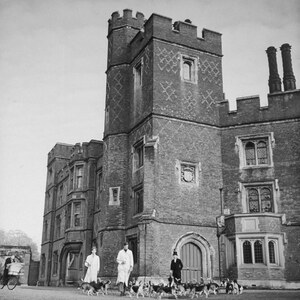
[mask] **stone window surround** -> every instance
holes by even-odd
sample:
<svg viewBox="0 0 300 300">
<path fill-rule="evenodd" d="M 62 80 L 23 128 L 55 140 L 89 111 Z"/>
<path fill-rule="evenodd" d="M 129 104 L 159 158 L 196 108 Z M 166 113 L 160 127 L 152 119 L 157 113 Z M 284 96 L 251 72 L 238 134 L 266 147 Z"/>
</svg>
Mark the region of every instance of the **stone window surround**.
<svg viewBox="0 0 300 300">
<path fill-rule="evenodd" d="M 118 187 L 109 187 L 109 205 L 114 206 L 119 206 L 120 204 L 120 186 L 116 186 Z M 114 190 L 117 194 L 116 197 L 116 201 L 114 198 L 114 194 L 113 196 Z"/>
<path fill-rule="evenodd" d="M 247 234 L 238 234 L 236 237 L 237 265 L 244 268 L 262 267 L 264 268 L 273 267 L 277 268 L 280 267 L 284 268 L 284 258 L 283 254 L 284 250 L 283 242 L 283 238 L 282 234 L 268 233 L 264 234 L 260 233 L 251 233 Z M 258 240 L 262 242 L 263 250 L 263 263 L 255 263 L 254 256 L 254 242 Z M 244 263 L 243 244 L 246 241 L 250 241 L 252 248 L 252 263 Z M 270 263 L 269 252 L 269 242 L 274 242 L 275 258 L 275 263 Z"/>
<path fill-rule="evenodd" d="M 236 152 L 239 154 L 239 165 L 240 169 L 259 168 L 272 167 L 274 166 L 273 159 L 273 149 L 275 146 L 274 132 L 267 132 L 266 133 L 258 134 L 253 134 L 238 136 L 234 137 L 236 138 L 235 147 Z M 245 141 L 257 140 L 260 139 L 267 139 L 268 148 L 269 162 L 268 164 L 254 165 L 246 165 L 246 156 L 244 146 Z"/>
<path fill-rule="evenodd" d="M 201 163 L 199 162 L 192 162 L 186 161 L 176 160 L 175 165 L 176 170 L 178 174 L 178 176 L 179 184 L 188 185 L 194 185 L 199 186 L 199 178 L 200 178 L 199 174 L 201 171 Z M 182 180 L 182 167 L 184 166 L 192 166 L 190 167 L 194 168 L 194 179 L 189 182 L 190 181 L 186 181 Z"/>
<path fill-rule="evenodd" d="M 274 181 L 256 182 L 247 183 L 243 183 L 239 182 L 239 186 L 238 190 L 239 194 L 240 202 L 242 205 L 242 212 L 245 213 L 249 213 L 249 204 L 247 198 L 247 188 L 252 187 L 265 186 L 269 186 L 272 188 L 273 200 L 273 212 L 269 212 L 272 213 L 277 213 L 278 211 L 278 205 L 280 193 L 279 192 L 278 180 L 276 178 Z"/>
<path fill-rule="evenodd" d="M 196 84 L 198 81 L 198 58 L 196 57 L 185 54 L 180 54 L 180 77 L 182 81 L 191 83 Z M 191 69 L 191 79 L 189 80 L 184 78 L 184 64 L 187 63 L 190 65 Z"/>
</svg>

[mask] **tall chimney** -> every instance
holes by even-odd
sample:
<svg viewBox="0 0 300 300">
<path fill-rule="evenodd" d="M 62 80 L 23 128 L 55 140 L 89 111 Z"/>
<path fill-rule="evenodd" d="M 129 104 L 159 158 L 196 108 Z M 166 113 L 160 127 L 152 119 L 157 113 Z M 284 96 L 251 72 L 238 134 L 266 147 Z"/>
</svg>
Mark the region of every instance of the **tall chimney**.
<svg viewBox="0 0 300 300">
<path fill-rule="evenodd" d="M 280 92 L 282 91 L 281 86 L 281 80 L 278 73 L 277 63 L 276 54 L 277 51 L 275 47 L 271 46 L 266 51 L 268 57 L 269 67 L 269 92 L 272 93 L 276 92 Z"/>
<path fill-rule="evenodd" d="M 284 91 L 292 90 L 296 89 L 296 84 L 295 77 L 293 73 L 291 57 L 291 47 L 290 45 L 286 43 L 287 44 L 283 44 L 280 49 L 281 50 L 283 66 L 283 79 Z"/>
</svg>

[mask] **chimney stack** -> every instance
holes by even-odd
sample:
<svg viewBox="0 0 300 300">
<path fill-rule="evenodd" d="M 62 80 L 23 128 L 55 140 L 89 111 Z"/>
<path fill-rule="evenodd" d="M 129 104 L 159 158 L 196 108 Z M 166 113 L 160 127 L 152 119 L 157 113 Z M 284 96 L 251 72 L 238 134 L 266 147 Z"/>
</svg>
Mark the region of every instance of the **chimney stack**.
<svg viewBox="0 0 300 300">
<path fill-rule="evenodd" d="M 284 91 L 292 90 L 296 89 L 296 84 L 295 77 L 293 73 L 291 57 L 291 47 L 290 45 L 286 43 L 287 44 L 283 44 L 280 49 L 281 50 L 283 66 L 283 79 Z"/>
<path fill-rule="evenodd" d="M 276 53 L 277 51 L 275 47 L 271 46 L 266 51 L 268 57 L 269 67 L 269 90 L 270 94 L 273 93 L 282 91 L 281 84 L 281 80 L 278 73 L 277 61 L 276 57 Z"/>
</svg>

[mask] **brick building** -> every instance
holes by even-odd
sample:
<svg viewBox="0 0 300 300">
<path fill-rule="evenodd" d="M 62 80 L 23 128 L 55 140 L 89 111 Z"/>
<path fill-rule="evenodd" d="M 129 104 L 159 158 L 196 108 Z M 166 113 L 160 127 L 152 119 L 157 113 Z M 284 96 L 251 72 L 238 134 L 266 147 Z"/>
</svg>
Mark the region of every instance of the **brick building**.
<svg viewBox="0 0 300 300">
<path fill-rule="evenodd" d="M 100 276 L 115 278 L 117 273 L 116 256 L 124 241 L 128 241 L 134 254 L 135 265 L 132 276 L 163 278 L 168 276 L 172 253 L 175 248 L 184 263 L 183 280 L 232 277 L 247 285 L 292 287 L 300 285 L 299 251 L 300 235 L 299 229 L 300 221 L 300 90 L 297 90 L 291 62 L 290 46 L 286 43 L 280 47 L 283 61 L 283 90 L 277 68 L 275 47 L 267 48 L 270 74 L 269 81 L 268 107 L 261 107 L 258 96 L 237 99 L 237 111 L 230 111 L 223 95 L 221 34 L 204 29 L 201 38 L 197 37 L 197 27 L 188 20 L 171 23 L 172 19 L 154 14 L 147 20 L 138 12 L 134 18 L 131 10 L 125 9 L 121 17 L 118 12 L 113 13 L 108 25 L 108 51 L 104 140 L 74 145 L 57 144 L 49 153 L 40 275 L 40 282 L 47 284 L 76 281 L 83 276 L 83 263 L 93 244 L 97 245 L 101 263 Z"/>
</svg>

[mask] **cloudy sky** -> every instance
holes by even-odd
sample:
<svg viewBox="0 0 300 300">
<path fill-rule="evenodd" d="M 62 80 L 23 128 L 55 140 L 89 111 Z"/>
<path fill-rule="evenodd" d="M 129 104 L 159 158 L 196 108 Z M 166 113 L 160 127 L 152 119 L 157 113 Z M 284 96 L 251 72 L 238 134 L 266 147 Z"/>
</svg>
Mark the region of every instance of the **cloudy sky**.
<svg viewBox="0 0 300 300">
<path fill-rule="evenodd" d="M 121 12 L 126 8 L 133 9 L 133 16 L 138 10 L 148 18 L 154 13 L 170 17 L 173 21 L 189 19 L 197 26 L 199 38 L 203 27 L 222 33 L 223 47 L 223 79 L 225 96 L 230 101 L 231 109 L 235 108 L 235 98 L 260 94 L 261 105 L 267 105 L 268 81 L 268 65 L 265 50 L 270 46 L 275 46 L 278 50 L 277 57 L 280 76 L 282 76 L 281 60 L 279 47 L 284 43 L 290 43 L 292 47 L 292 57 L 294 73 L 297 79 L 300 75 L 300 0 L 118 0 L 0 0 L 0 205 L 0 228 L 5 230 L 20 229 L 24 231 L 39 245 L 41 241 L 43 210 L 46 179 L 47 154 L 57 142 L 73 144 L 102 138 L 103 134 L 107 47 L 107 21 L 115 10 Z"/>
</svg>

